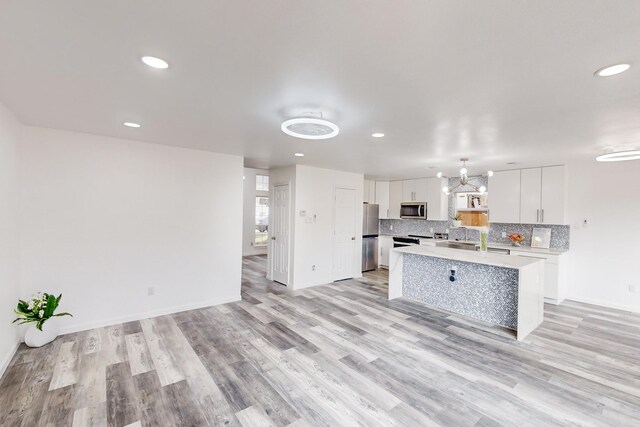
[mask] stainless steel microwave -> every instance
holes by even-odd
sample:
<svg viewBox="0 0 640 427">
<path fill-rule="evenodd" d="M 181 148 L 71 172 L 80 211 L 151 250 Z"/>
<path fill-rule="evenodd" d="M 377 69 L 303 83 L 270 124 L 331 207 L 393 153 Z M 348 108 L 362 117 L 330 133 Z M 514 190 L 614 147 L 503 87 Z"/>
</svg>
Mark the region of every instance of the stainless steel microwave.
<svg viewBox="0 0 640 427">
<path fill-rule="evenodd" d="M 427 219 L 427 202 L 405 202 L 401 204 L 400 217 L 404 219 Z"/>
</svg>

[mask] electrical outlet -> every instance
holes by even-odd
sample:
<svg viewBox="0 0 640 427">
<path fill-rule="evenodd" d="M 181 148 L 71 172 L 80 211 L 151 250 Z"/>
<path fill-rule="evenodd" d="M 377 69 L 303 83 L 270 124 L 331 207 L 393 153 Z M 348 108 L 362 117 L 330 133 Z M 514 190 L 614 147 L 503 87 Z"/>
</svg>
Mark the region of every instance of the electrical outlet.
<svg viewBox="0 0 640 427">
<path fill-rule="evenodd" d="M 155 294 L 155 287 L 148 287 L 148 296 L 154 296 Z"/>
<path fill-rule="evenodd" d="M 502 232 L 501 234 L 502 238 L 506 238 L 507 237 L 507 233 L 506 232 Z"/>
<path fill-rule="evenodd" d="M 393 228 L 393 225 L 390 225 L 390 229 L 392 232 Z"/>
<path fill-rule="evenodd" d="M 433 234 L 434 233 L 434 229 L 432 226 L 430 229 L 430 233 Z"/>
</svg>

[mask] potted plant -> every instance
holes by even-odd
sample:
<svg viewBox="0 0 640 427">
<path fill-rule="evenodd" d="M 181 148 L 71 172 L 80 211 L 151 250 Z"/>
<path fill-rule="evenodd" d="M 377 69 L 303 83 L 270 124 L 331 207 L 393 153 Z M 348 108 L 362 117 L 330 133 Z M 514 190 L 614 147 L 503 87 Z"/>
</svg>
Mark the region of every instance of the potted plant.
<svg viewBox="0 0 640 427">
<path fill-rule="evenodd" d="M 462 227 L 462 221 L 461 216 L 460 214 L 456 214 L 456 216 L 451 218 L 452 220 L 452 227 L 456 228 L 458 227 Z"/>
<path fill-rule="evenodd" d="M 521 243 L 525 238 L 525 237 L 519 234 L 512 234 L 507 237 L 512 241 L 513 246 L 519 247 L 520 245 L 521 247 Z"/>
<path fill-rule="evenodd" d="M 54 314 L 60 302 L 62 295 L 57 296 L 46 293 L 39 293 L 29 301 L 19 300 L 18 304 L 15 311 L 18 316 L 12 323 L 25 324 L 30 324 L 25 336 L 25 344 L 30 347 L 40 347 L 54 340 L 57 336 L 57 330 L 49 323 L 44 323 L 53 317 L 72 316 L 69 312 Z"/>
</svg>

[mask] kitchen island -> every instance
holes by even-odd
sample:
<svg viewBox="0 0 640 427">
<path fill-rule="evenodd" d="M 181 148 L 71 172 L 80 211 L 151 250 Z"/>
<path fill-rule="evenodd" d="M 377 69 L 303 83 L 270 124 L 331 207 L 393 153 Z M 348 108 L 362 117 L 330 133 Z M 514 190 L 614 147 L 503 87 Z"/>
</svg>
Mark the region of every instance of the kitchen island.
<svg viewBox="0 0 640 427">
<path fill-rule="evenodd" d="M 538 259 L 489 253 L 484 253 L 432 246 L 417 245 L 391 249 L 389 267 L 389 299 L 404 297 L 455 313 L 505 327 L 516 331 L 517 339 L 522 340 L 543 321 L 544 309 L 544 261 Z"/>
</svg>

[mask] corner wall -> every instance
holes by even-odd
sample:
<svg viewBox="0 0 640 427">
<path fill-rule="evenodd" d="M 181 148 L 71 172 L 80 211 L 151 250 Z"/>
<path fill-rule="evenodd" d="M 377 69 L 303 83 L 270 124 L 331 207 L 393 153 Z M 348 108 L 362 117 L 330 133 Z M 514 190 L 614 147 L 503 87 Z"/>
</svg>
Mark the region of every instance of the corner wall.
<svg viewBox="0 0 640 427">
<path fill-rule="evenodd" d="M 364 176 L 359 174 L 299 165 L 296 169 L 296 188 L 295 205 L 293 221 L 295 228 L 295 256 L 293 288 L 298 289 L 333 282 L 333 259 L 334 207 L 335 189 L 340 187 L 354 189 L 356 193 L 356 236 L 354 255 L 353 277 L 361 277 L 362 253 L 362 228 Z M 299 213 L 304 210 L 309 217 L 316 215 L 316 221 L 308 223 Z M 315 264 L 315 270 L 311 269 Z"/>
<path fill-rule="evenodd" d="M 569 279 L 570 284 L 567 298 L 589 303 L 640 312 L 640 277 L 638 273 L 638 263 L 640 259 L 640 199 L 636 185 L 640 178 L 640 161 L 601 163 L 592 160 L 568 165 L 568 221 L 571 227 L 571 241 Z M 631 293 L 628 286 L 635 286 L 635 292 Z"/>
<path fill-rule="evenodd" d="M 76 331 L 240 299 L 242 239 L 242 157 L 43 128 L 24 127 L 20 153 L 23 166 L 21 192 L 21 294 L 27 296 L 38 290 L 64 294 L 60 308 L 74 314 L 73 318 L 63 318 L 63 332 Z"/>
<path fill-rule="evenodd" d="M 22 126 L 18 119 L 0 102 L 0 377 L 9 363 L 19 343 L 18 330 L 15 325 L 11 324 L 15 316 L 13 312 L 19 297 L 19 234 L 18 199 L 19 169 L 18 146 L 21 135 Z"/>
</svg>

